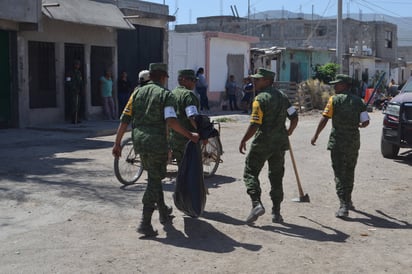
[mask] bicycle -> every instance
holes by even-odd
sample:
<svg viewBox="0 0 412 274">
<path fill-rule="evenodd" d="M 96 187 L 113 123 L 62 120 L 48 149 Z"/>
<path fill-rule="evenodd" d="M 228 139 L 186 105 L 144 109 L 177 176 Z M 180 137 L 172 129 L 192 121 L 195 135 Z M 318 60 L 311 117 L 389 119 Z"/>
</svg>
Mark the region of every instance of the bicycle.
<svg viewBox="0 0 412 274">
<path fill-rule="evenodd" d="M 139 154 L 134 151 L 132 139 L 133 138 L 129 137 L 122 141 L 121 146 L 122 156 L 118 158 L 114 158 L 114 173 L 119 182 L 125 185 L 131 185 L 137 182 L 143 172 L 143 166 L 141 162 Z M 201 152 L 204 176 L 205 178 L 213 176 L 216 172 L 220 163 L 222 163 L 221 156 L 223 152 L 220 136 L 220 123 L 212 121 L 213 125 L 218 125 L 218 135 L 207 139 L 207 142 L 201 142 Z M 170 164 L 176 165 L 176 161 L 171 161 Z"/>
</svg>

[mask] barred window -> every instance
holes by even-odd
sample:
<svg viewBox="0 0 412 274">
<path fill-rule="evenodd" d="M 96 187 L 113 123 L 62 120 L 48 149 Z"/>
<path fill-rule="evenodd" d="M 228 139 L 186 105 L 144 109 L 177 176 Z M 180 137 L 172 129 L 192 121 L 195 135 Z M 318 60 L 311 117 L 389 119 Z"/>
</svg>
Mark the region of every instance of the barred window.
<svg viewBox="0 0 412 274">
<path fill-rule="evenodd" d="M 56 86 L 55 53 L 55 43 L 45 42 L 29 41 L 28 45 L 29 57 L 29 104 L 30 108 L 51 108 L 57 106 L 56 99 Z"/>
</svg>

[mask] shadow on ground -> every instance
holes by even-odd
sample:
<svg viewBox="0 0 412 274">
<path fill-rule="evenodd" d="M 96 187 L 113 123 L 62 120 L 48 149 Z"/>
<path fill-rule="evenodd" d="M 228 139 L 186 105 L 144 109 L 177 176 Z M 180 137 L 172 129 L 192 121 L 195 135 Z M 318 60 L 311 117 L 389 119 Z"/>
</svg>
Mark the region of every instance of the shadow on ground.
<svg viewBox="0 0 412 274">
<path fill-rule="evenodd" d="M 235 251 L 236 248 L 240 247 L 250 251 L 259 251 L 263 246 L 252 244 L 239 242 L 218 230 L 206 221 L 200 219 L 185 217 L 184 220 L 184 232 L 178 230 L 171 224 L 164 225 L 164 230 L 166 233 L 166 238 L 150 238 L 150 239 L 169 245 L 185 248 L 217 253 L 227 253 Z"/>
</svg>

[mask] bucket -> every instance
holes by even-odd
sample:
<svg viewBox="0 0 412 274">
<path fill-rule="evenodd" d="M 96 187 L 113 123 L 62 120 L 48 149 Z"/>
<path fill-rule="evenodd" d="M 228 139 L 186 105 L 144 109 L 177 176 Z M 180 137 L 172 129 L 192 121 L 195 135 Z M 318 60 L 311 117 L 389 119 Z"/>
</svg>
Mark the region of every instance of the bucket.
<svg viewBox="0 0 412 274">
<path fill-rule="evenodd" d="M 364 102 L 367 103 L 370 97 L 371 97 L 374 90 L 374 88 L 367 88 L 366 91 L 364 99 Z M 371 105 L 373 105 L 374 101 L 374 99 L 373 97 L 369 103 Z"/>
</svg>

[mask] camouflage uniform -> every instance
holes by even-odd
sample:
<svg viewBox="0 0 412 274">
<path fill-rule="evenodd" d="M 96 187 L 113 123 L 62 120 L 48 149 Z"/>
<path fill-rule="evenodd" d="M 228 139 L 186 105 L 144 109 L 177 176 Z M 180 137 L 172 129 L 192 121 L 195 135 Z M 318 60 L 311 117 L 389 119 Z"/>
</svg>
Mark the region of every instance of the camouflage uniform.
<svg viewBox="0 0 412 274">
<path fill-rule="evenodd" d="M 83 83 L 82 74 L 80 70 L 76 69 L 74 69 L 70 74 L 66 76 L 66 83 L 68 90 L 69 98 L 69 110 L 72 121 L 74 123 L 76 119 L 76 112 L 77 114 L 77 120 L 79 120 L 79 115 L 81 100 L 81 94 L 83 87 Z"/>
<path fill-rule="evenodd" d="M 130 98 L 121 117 L 121 122 L 129 123 L 132 122 L 132 132 L 133 144 L 136 152 L 140 154 L 144 168 L 148 173 L 148 184 L 142 200 L 144 205 L 153 208 L 163 198 L 163 194 L 161 180 L 165 178 L 167 161 L 168 146 L 166 134 L 166 123 L 164 117 L 164 108 L 168 106 L 175 107 L 175 98 L 171 92 L 157 83 L 150 82 L 143 87 L 136 89 Z"/>
<path fill-rule="evenodd" d="M 199 107 L 199 101 L 196 95 L 191 91 L 182 86 L 179 86 L 172 91 L 172 92 L 176 99 L 177 106 L 176 111 L 177 117 L 181 125 L 190 131 L 195 132 L 196 130 L 193 126 L 186 114 L 186 108 L 190 106 L 195 106 L 197 110 Z M 170 133 L 170 146 L 173 151 L 173 155 L 176 159 L 177 162 L 180 166 L 181 159 L 182 159 L 186 143 L 188 142 L 188 139 L 183 136 L 182 135 L 171 130 Z"/>
<path fill-rule="evenodd" d="M 362 99 L 348 91 L 347 92 L 332 96 L 329 100 L 323 112 L 323 116 L 332 119 L 332 127 L 327 148 L 331 153 L 331 159 L 334 172 L 336 187 L 336 192 L 341 202 L 345 204 L 350 204 L 354 181 L 354 173 L 357 161 L 360 144 L 359 121 L 360 114 L 366 111 L 366 106 Z"/>
<path fill-rule="evenodd" d="M 273 87 L 269 87 L 259 92 L 255 98 L 253 104 L 250 123 L 259 126 L 259 127 L 251 144 L 249 152 L 246 158 L 246 162 L 244 172 L 244 180 L 248 193 L 253 201 L 260 201 L 261 189 L 259 179 L 259 174 L 266 161 L 268 161 L 268 175 L 271 186 L 270 196 L 273 203 L 272 211 L 279 212 L 281 203 L 283 199 L 283 189 L 282 182 L 284 174 L 284 159 L 285 151 L 289 149 L 288 136 L 287 130 L 285 124 L 286 118 L 291 118 L 297 116 L 297 111 L 290 115 L 287 110 L 291 108 L 291 104 L 286 95 Z"/>
</svg>

